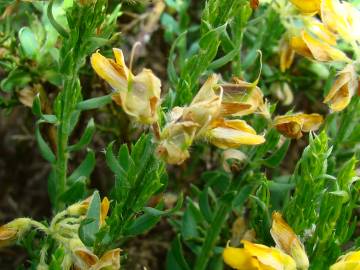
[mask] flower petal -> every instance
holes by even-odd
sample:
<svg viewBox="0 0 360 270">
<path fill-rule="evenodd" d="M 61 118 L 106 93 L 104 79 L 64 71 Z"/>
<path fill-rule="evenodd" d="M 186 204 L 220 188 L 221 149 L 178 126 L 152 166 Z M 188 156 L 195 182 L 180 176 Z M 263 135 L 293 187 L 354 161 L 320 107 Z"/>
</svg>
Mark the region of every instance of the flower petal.
<svg viewBox="0 0 360 270">
<path fill-rule="evenodd" d="M 305 251 L 303 245 L 289 225 L 285 222 L 280 213 L 274 212 L 272 216 L 273 220 L 272 227 L 270 232 L 277 246 L 283 251 L 289 255 L 295 260 L 296 264 L 299 269 L 308 269 L 309 265 L 309 261 Z"/>
<path fill-rule="evenodd" d="M 290 2 L 296 6 L 301 12 L 311 14 L 317 13 L 319 11 L 320 7 L 321 0 L 290 0 Z"/>
<path fill-rule="evenodd" d="M 337 112 L 338 111 L 342 111 L 350 102 L 351 98 L 355 95 L 358 84 L 358 78 L 355 69 L 353 65 L 347 65 L 338 75 L 332 87 L 327 95 L 324 100 L 324 103 L 327 103 L 333 111 Z"/>
<path fill-rule="evenodd" d="M 302 137 L 302 134 L 301 129 L 303 124 L 303 120 L 295 115 L 296 116 L 283 115 L 285 116 L 279 116 L 275 117 L 274 122 L 274 124 L 273 124 L 278 131 L 285 136 L 290 138 L 294 138 L 297 139 Z"/>
<path fill-rule="evenodd" d="M 284 253 L 280 250 L 275 248 L 271 248 L 260 244 L 254 244 L 248 241 L 244 240 L 242 242 L 244 245 L 244 249 L 249 252 L 252 256 L 256 257 L 260 263 L 265 265 L 271 267 L 276 270 L 296 270 L 296 264 L 294 260 L 288 255 Z"/>
<path fill-rule="evenodd" d="M 226 247 L 223 252 L 223 258 L 225 263 L 231 267 L 235 269 L 244 270 L 255 270 L 260 269 L 259 267 L 259 263 L 254 257 L 253 258 L 249 252 L 242 248 Z"/>
<path fill-rule="evenodd" d="M 126 91 L 127 87 L 127 78 L 123 67 L 114 62 L 114 61 L 103 56 L 99 53 L 97 52 L 92 54 L 91 59 L 91 64 L 96 73 L 103 79 L 107 81 L 111 86 L 114 89 L 120 91 Z"/>
<path fill-rule="evenodd" d="M 217 127 L 212 129 L 208 132 L 208 137 L 211 143 L 217 146 L 217 147 L 225 149 L 230 148 L 236 148 L 242 145 L 256 145 L 264 143 L 265 141 L 264 137 L 250 132 L 238 130 L 231 128 L 221 127 Z"/>
<path fill-rule="evenodd" d="M 283 73 L 284 72 L 292 65 L 294 59 L 295 53 L 295 52 L 291 46 L 290 46 L 288 38 L 283 38 L 280 43 L 280 49 L 279 47 L 280 53 L 280 69 Z"/>
<path fill-rule="evenodd" d="M 107 197 L 104 197 L 101 203 L 101 209 L 100 222 L 100 226 L 101 226 L 105 224 L 105 220 L 107 216 L 109 210 L 110 204 L 110 202 Z"/>
</svg>

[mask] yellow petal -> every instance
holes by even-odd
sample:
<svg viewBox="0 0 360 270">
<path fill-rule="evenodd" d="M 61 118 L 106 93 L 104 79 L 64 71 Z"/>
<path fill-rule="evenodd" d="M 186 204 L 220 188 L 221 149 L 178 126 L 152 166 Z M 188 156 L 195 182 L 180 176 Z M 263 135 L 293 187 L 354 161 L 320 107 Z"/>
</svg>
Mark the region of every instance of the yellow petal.
<svg viewBox="0 0 360 270">
<path fill-rule="evenodd" d="M 185 121 L 183 122 L 176 122 L 168 124 L 161 132 L 161 140 L 156 150 L 157 155 L 168 163 L 171 164 L 180 164 L 186 160 L 190 155 L 188 150 L 192 143 L 195 136 L 195 132 L 199 126 L 195 122 Z"/>
<path fill-rule="evenodd" d="M 341 72 L 339 72 L 337 77 L 332 87 L 327 95 L 324 100 L 324 103 L 328 103 L 332 111 L 338 112 L 336 111 L 341 111 L 347 107 L 351 100 L 352 96 L 354 96 L 356 92 L 358 85 L 358 78 L 354 66 L 350 64 L 345 67 Z"/>
<path fill-rule="evenodd" d="M 360 270 L 360 251 L 356 251 L 354 252 L 350 252 L 340 257 L 339 258 L 337 262 L 330 267 L 330 270 Z"/>
<path fill-rule="evenodd" d="M 345 62 L 349 61 L 349 58 L 341 51 L 331 46 L 327 43 L 319 39 L 315 38 L 311 35 L 305 31 L 302 31 L 301 37 L 307 46 L 311 53 L 313 58 L 316 60 L 321 61 L 345 61 Z"/>
<path fill-rule="evenodd" d="M 264 137 L 256 134 L 255 130 L 244 121 L 242 120 L 227 120 L 219 124 L 215 124 L 215 127 L 209 130 L 207 135 L 211 143 L 217 146 L 217 147 L 225 149 L 230 148 L 236 148 L 242 145 L 255 145 L 264 143 L 265 141 Z"/>
<path fill-rule="evenodd" d="M 91 64 L 96 73 L 103 79 L 109 83 L 113 89 L 120 91 L 126 91 L 127 87 L 127 79 L 126 74 L 123 67 L 116 63 L 114 61 L 103 56 L 98 52 L 92 54 L 91 59 Z"/>
<path fill-rule="evenodd" d="M 313 113 L 315 114 L 301 114 L 302 119 L 303 117 L 304 123 L 303 121 L 302 131 L 305 132 L 315 131 L 319 129 L 324 120 L 323 117 L 323 116 Z"/>
<path fill-rule="evenodd" d="M 249 113 L 251 110 L 251 112 L 256 111 L 252 108 L 254 107 L 250 104 L 238 102 L 222 102 L 221 105 L 221 114 L 224 116 L 231 115 L 236 116 L 245 115 Z"/>
<path fill-rule="evenodd" d="M 312 114 L 296 113 L 298 114 L 279 116 L 275 117 L 273 124 L 277 130 L 285 136 L 291 138 L 297 139 L 302 137 L 302 132 L 306 132 L 313 131 L 317 130 L 323 122 L 323 117 L 318 114 Z"/>
<path fill-rule="evenodd" d="M 309 261 L 305 251 L 303 245 L 298 238 L 294 232 L 282 217 L 280 213 L 274 212 L 272 216 L 273 220 L 272 227 L 270 232 L 277 246 L 283 251 L 289 255 L 295 260 L 298 269 L 308 269 L 309 265 Z"/>
<path fill-rule="evenodd" d="M 107 197 L 104 197 L 101 203 L 101 209 L 100 222 L 100 226 L 101 226 L 105 224 L 105 220 L 107 216 L 109 210 L 110 204 L 110 202 Z"/>
<path fill-rule="evenodd" d="M 192 121 L 198 124 L 203 128 L 204 128 L 215 118 L 220 114 L 220 106 L 222 97 L 221 88 L 219 94 L 216 94 L 214 90 L 220 88 L 217 83 L 218 79 L 217 75 L 211 75 L 207 80 L 196 95 L 191 103 L 188 107 L 184 108 L 183 116 L 183 120 L 188 121 Z"/>
<path fill-rule="evenodd" d="M 226 247 L 223 252 L 223 258 L 225 263 L 234 269 L 243 270 L 255 270 L 260 269 L 259 267 L 259 263 L 256 259 L 251 256 L 251 254 L 244 249 L 242 248 Z"/>
<path fill-rule="evenodd" d="M 129 78 L 129 73 L 131 72 L 127 67 L 125 62 L 124 57 L 122 50 L 117 48 L 113 48 L 113 52 L 115 57 L 116 63 L 121 67 L 124 72 L 124 76 L 127 78 Z"/>
<path fill-rule="evenodd" d="M 17 237 L 17 232 L 19 232 L 15 229 L 6 227 L 7 226 L 1 226 L 0 229 L 0 248 L 3 247 L 8 246 L 12 244 L 16 241 Z"/>
<path fill-rule="evenodd" d="M 303 124 L 303 120 L 300 118 L 296 116 L 290 116 L 287 115 L 283 116 L 277 116 L 274 120 L 274 125 L 277 130 L 286 137 L 293 138 L 297 139 L 302 137 L 302 134 L 301 129 Z"/>
<path fill-rule="evenodd" d="M 295 36 L 291 38 L 290 43 L 291 46 L 293 50 L 294 50 L 299 54 L 303 56 L 311 58 L 313 57 L 312 54 L 307 45 L 302 38 L 303 37 L 297 36 Z"/>
<path fill-rule="evenodd" d="M 120 251 L 122 251 L 118 248 L 106 252 L 99 260 L 96 264 L 92 266 L 89 270 L 116 270 L 120 269 Z"/>
<path fill-rule="evenodd" d="M 291 46 L 290 46 L 288 38 L 283 38 L 281 42 L 280 43 L 280 49 L 279 47 L 280 53 L 280 69 L 283 73 L 284 72 L 292 65 L 294 59 L 295 53 L 295 52 Z"/>
<path fill-rule="evenodd" d="M 89 269 L 99 261 L 98 257 L 85 247 L 79 247 L 81 248 L 77 248 L 73 249 L 73 259 L 74 263 L 79 269 L 84 270 L 86 269 L 87 270 Z"/>
<path fill-rule="evenodd" d="M 290 0 L 290 2 L 296 6 L 301 12 L 306 13 L 313 14 L 318 12 L 320 8 L 320 6 L 321 0 Z"/>
<path fill-rule="evenodd" d="M 223 90 L 223 98 L 221 108 L 223 115 L 242 116 L 250 114 L 256 112 L 264 114 L 263 109 L 264 104 L 263 94 L 259 87 L 255 86 L 251 83 L 250 83 L 234 78 L 236 84 L 222 84 L 221 86 Z"/>
<path fill-rule="evenodd" d="M 360 263 L 358 262 L 338 262 L 334 264 L 330 267 L 330 270 L 360 270 Z"/>
<path fill-rule="evenodd" d="M 71 205 L 67 208 L 67 211 L 69 215 L 82 215 L 86 214 L 87 211 L 89 206 L 90 202 L 91 201 L 93 196 L 89 196 L 89 197 L 82 201 L 77 203 L 75 203 Z"/>
<path fill-rule="evenodd" d="M 317 37 L 321 40 L 331 45 L 335 46 L 336 44 L 336 35 L 332 32 L 319 20 L 314 17 L 306 17 L 303 19 L 307 30 Z"/>
<path fill-rule="evenodd" d="M 279 270 L 296 270 L 296 265 L 294 260 L 288 255 L 284 253 L 280 250 L 275 248 L 271 248 L 260 244 L 254 244 L 248 241 L 244 240 L 242 242 L 244 245 L 244 249 L 249 252 L 252 256 L 256 257 L 260 263 L 266 266 L 271 267 L 270 269 Z"/>
<path fill-rule="evenodd" d="M 218 96 L 215 94 L 214 89 L 218 87 L 217 83 L 219 79 L 219 78 L 216 74 L 212 74 L 206 81 L 200 89 L 196 95 L 193 99 L 191 104 L 207 101 L 214 99 L 214 98 Z"/>
<path fill-rule="evenodd" d="M 321 6 L 321 16 L 322 20 L 327 27 L 332 31 L 339 34 L 343 39 L 349 42 L 359 40 L 360 36 L 360 17 L 359 19 L 360 12 L 349 3 L 341 3 L 337 0 L 323 0 Z"/>
<path fill-rule="evenodd" d="M 151 124 L 157 121 L 158 117 L 157 113 L 158 107 L 160 104 L 161 82 L 149 69 L 143 69 L 143 71 L 134 77 L 131 84 L 131 88 L 126 92 L 119 92 L 120 97 L 121 105 L 125 112 L 136 119 L 139 122 L 145 124 Z"/>
</svg>

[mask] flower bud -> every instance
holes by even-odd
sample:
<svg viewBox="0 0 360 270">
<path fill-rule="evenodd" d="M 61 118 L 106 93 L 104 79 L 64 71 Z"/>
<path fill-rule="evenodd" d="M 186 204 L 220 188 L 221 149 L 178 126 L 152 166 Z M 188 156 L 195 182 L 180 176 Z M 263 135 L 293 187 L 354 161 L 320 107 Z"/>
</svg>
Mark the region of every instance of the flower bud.
<svg viewBox="0 0 360 270">
<path fill-rule="evenodd" d="M 271 228 L 270 232 L 277 246 L 283 251 L 292 257 L 295 261 L 298 269 L 304 269 L 302 270 L 308 269 L 309 265 L 309 261 L 305 251 L 303 245 L 298 238 L 294 232 L 286 222 L 285 222 L 280 213 L 274 212 L 272 216 L 273 218 L 272 228 Z"/>
<path fill-rule="evenodd" d="M 6 224 L 5 224 L 0 227 L 0 248 L 3 247 L 11 245 L 25 233 L 30 229 L 31 225 L 31 219 L 27 218 L 18 218 Z"/>
<path fill-rule="evenodd" d="M 354 96 L 358 87 L 358 77 L 353 64 L 348 64 L 343 70 L 339 72 L 335 81 L 329 92 L 325 98 L 323 103 L 327 103 L 331 109 L 331 110 L 336 112 L 341 111 L 347 107 L 351 100 L 352 96 Z"/>
<path fill-rule="evenodd" d="M 275 117 L 273 124 L 277 130 L 285 136 L 291 138 L 299 139 L 303 136 L 303 132 L 308 132 L 317 130 L 323 122 L 323 117 L 318 114 L 310 114 L 298 113 L 296 114 L 279 116 Z"/>
</svg>

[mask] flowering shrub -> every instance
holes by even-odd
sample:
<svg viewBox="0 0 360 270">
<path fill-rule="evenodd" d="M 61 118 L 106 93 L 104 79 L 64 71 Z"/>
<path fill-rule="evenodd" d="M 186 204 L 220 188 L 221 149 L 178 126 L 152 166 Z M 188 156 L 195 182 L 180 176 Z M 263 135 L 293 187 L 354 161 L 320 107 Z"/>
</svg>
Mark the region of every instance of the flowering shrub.
<svg viewBox="0 0 360 270">
<path fill-rule="evenodd" d="M 198 1 L 180 0 L 132 1 L 93 0 L 36 1 L 5 0 L 0 5 L 0 97 L 1 119 L 7 121 L 14 115 L 27 121 L 23 125 L 37 145 L 28 155 L 34 163 L 39 162 L 46 173 L 35 173 L 40 180 L 36 190 L 46 187 L 49 204 L 33 199 L 27 209 L 41 205 L 50 211 L 45 215 L 34 215 L 25 211 L 2 217 L 0 229 L 0 266 L 5 269 L 169 269 L 202 270 L 209 269 L 270 270 L 315 269 L 347 270 L 360 268 L 360 245 L 358 228 L 359 180 L 358 164 L 360 136 L 359 67 L 360 55 L 360 1 L 319 0 L 291 1 L 218 0 Z M 21 246 L 26 259 L 15 261 L 14 246 Z M 15 203 L 5 191 L 2 203 L 4 210 Z M 19 169 L 23 157 L 19 156 L 13 166 Z M 20 179 L 14 178 L 12 184 L 21 186 Z M 3 175 L 11 173 L 11 167 L 5 167 Z M 3 146 L 16 150 L 16 143 L 7 145 Z M 7 161 L 4 153 L 0 161 Z"/>
</svg>

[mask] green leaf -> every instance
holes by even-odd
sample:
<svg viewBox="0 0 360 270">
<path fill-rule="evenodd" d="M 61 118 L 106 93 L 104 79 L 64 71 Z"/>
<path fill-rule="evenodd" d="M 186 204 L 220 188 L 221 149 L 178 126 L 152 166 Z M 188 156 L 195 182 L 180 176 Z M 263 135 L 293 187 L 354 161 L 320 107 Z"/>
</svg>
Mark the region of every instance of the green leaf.
<svg viewBox="0 0 360 270">
<path fill-rule="evenodd" d="M 79 235 L 81 239 L 86 246 L 92 246 L 95 241 L 96 237 L 97 232 L 98 234 L 100 224 L 101 202 L 100 196 L 98 192 L 99 191 L 95 191 L 89 204 L 89 207 L 87 213 L 86 218 L 81 224 L 79 230 Z"/>
<path fill-rule="evenodd" d="M 116 157 L 114 155 L 112 150 L 114 142 L 111 142 L 108 146 L 106 150 L 106 162 L 109 167 L 113 173 L 114 173 L 118 176 L 125 176 L 126 178 L 127 173 L 120 164 Z M 122 151 L 124 151 L 123 149 Z M 126 160 L 128 160 L 127 158 Z"/>
<path fill-rule="evenodd" d="M 55 163 L 56 159 L 55 155 L 54 154 L 48 144 L 46 143 L 41 134 L 39 126 L 40 126 L 40 123 L 37 123 L 35 129 L 35 137 L 39 147 L 40 153 L 44 159 L 51 163 Z"/>
<path fill-rule="evenodd" d="M 94 98 L 79 102 L 77 105 L 77 109 L 80 110 L 88 110 L 97 109 L 106 105 L 112 102 L 112 94 L 104 96 Z"/>
<path fill-rule="evenodd" d="M 223 66 L 233 60 L 235 56 L 236 56 L 240 53 L 238 49 L 236 48 L 228 53 L 224 56 L 212 62 L 208 67 L 208 69 L 217 69 Z"/>
<path fill-rule="evenodd" d="M 23 87 L 29 83 L 32 79 L 29 73 L 19 69 L 15 69 L 10 72 L 6 78 L 1 81 L 0 87 L 3 91 L 8 92 L 9 92 L 13 91 L 15 87 L 19 88 Z"/>
<path fill-rule="evenodd" d="M 82 176 L 75 180 L 73 184 L 68 187 L 68 188 L 64 193 L 60 195 L 59 200 L 69 205 L 83 199 L 86 193 L 86 177 Z"/>
<path fill-rule="evenodd" d="M 36 94 L 38 95 L 35 95 L 32 106 L 32 111 L 35 116 L 41 117 L 42 115 L 41 103 L 40 98 L 40 94 Z"/>
<path fill-rule="evenodd" d="M 192 201 L 188 197 L 188 205 L 184 213 L 181 230 L 181 234 L 184 239 L 189 240 L 195 238 L 199 236 L 199 233 L 197 227 L 197 223 L 200 222 L 201 218 L 201 214 Z"/>
<path fill-rule="evenodd" d="M 203 191 L 200 193 L 199 200 L 199 204 L 200 210 L 206 221 L 210 224 L 211 224 L 212 220 L 212 211 L 209 202 L 209 198 L 208 194 L 209 188 L 207 187 L 205 187 Z"/>
<path fill-rule="evenodd" d="M 232 203 L 232 205 L 234 208 L 242 206 L 245 202 L 251 193 L 253 189 L 253 186 L 251 185 L 245 185 L 245 186 L 241 188 L 241 189 L 238 193 L 234 199 Z"/>
<path fill-rule="evenodd" d="M 34 59 L 39 51 L 40 47 L 35 35 L 29 27 L 22 27 L 19 31 L 19 40 L 22 48 L 26 56 L 31 59 Z"/>
<path fill-rule="evenodd" d="M 78 179 L 82 177 L 89 178 L 96 164 L 95 154 L 93 150 L 89 150 L 85 158 L 76 170 L 72 173 L 68 179 L 68 182 L 71 183 L 75 182 Z"/>
<path fill-rule="evenodd" d="M 188 264 L 185 258 L 183 253 L 182 248 L 180 237 L 180 234 L 178 234 L 171 244 L 171 247 L 170 252 L 173 257 L 180 268 L 180 269 L 185 270 L 189 270 L 191 269 Z M 174 269 L 172 268 L 167 268 L 170 269 Z"/>
<path fill-rule="evenodd" d="M 75 144 L 68 147 L 68 151 L 77 151 L 82 149 L 91 142 L 93 136 L 95 132 L 95 125 L 94 120 L 95 119 L 91 118 L 87 125 L 85 130 L 79 141 Z"/>
<path fill-rule="evenodd" d="M 280 164 L 285 157 L 288 149 L 290 145 L 291 140 L 287 139 L 282 145 L 279 149 L 278 149 L 268 158 L 263 161 L 264 165 L 268 166 L 269 167 L 274 168 L 280 165 Z"/>
</svg>

